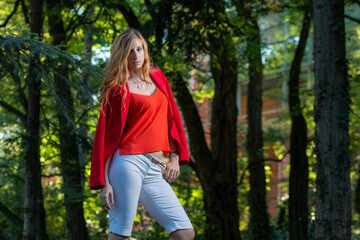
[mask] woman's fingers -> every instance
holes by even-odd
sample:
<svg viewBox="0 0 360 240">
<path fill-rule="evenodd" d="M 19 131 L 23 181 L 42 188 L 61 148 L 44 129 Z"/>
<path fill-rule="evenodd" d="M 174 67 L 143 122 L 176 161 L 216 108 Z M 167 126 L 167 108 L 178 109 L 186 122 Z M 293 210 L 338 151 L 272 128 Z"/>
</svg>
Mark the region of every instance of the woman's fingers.
<svg viewBox="0 0 360 240">
<path fill-rule="evenodd" d="M 111 209 L 109 202 L 109 196 L 110 198 L 111 203 L 114 203 L 113 195 L 113 191 L 111 187 L 103 187 L 103 189 L 101 189 L 100 195 L 100 199 L 101 205 L 108 209 L 108 210 L 112 210 Z"/>
<path fill-rule="evenodd" d="M 173 180 L 177 180 L 175 179 L 177 178 L 179 174 L 178 175 L 178 171 L 174 170 L 172 174 L 172 175 Z"/>
<path fill-rule="evenodd" d="M 165 181 L 172 182 L 178 178 L 179 174 L 179 170 L 168 169 L 166 173 L 165 179 L 167 180 Z"/>
<path fill-rule="evenodd" d="M 114 204 L 114 196 L 113 191 L 112 192 L 111 190 L 109 194 L 111 203 Z"/>
<path fill-rule="evenodd" d="M 170 181 L 170 177 L 171 171 L 169 168 L 166 173 L 165 179 L 167 179 L 165 180 L 169 182 Z"/>
<path fill-rule="evenodd" d="M 172 158 L 171 157 L 170 162 L 167 163 L 167 171 L 165 176 L 165 180 L 168 182 L 172 182 L 172 181 L 176 180 L 180 173 L 179 163 L 177 159 L 176 158 Z"/>
<path fill-rule="evenodd" d="M 107 197 L 106 202 L 106 206 L 105 207 L 109 210 L 111 210 L 111 208 Z"/>
</svg>

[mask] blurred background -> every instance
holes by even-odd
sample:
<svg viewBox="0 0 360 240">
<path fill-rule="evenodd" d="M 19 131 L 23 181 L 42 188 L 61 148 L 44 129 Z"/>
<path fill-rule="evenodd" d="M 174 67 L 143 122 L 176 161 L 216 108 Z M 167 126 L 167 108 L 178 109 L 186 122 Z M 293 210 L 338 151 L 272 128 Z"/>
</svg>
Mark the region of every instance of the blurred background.
<svg viewBox="0 0 360 240">
<path fill-rule="evenodd" d="M 100 109 L 97 100 L 111 46 L 117 35 L 130 27 L 139 30 L 148 42 L 152 64 L 159 67 L 167 76 L 181 114 L 187 138 L 191 160 L 190 165 L 182 166 L 180 178 L 171 184 L 193 223 L 197 239 L 312 239 L 316 231 L 317 216 L 327 229 L 315 239 L 360 239 L 360 100 L 360 4 L 359 0 L 331 1 L 333 20 L 326 21 L 327 12 L 311 1 L 285 0 L 257 1 L 239 0 L 129 0 L 69 1 L 53 0 L 1 0 L 0 8 L 0 239 L 107 239 L 108 227 L 108 211 L 100 205 L 99 192 L 90 190 L 89 183 L 92 145 Z M 344 115 L 332 115 L 347 134 L 339 146 L 336 164 L 325 158 L 324 169 L 328 166 L 333 170 L 315 171 L 322 144 L 316 145 L 316 125 L 324 126 L 320 132 L 329 133 L 332 125 L 322 125 L 314 109 L 316 98 L 327 98 L 326 86 L 333 86 L 343 97 L 337 98 L 343 105 Z M 139 205 L 131 239 L 170 239 L 165 230 Z M 316 84 L 315 77 L 325 73 L 335 77 L 339 71 L 327 64 L 342 64 L 344 85 Z M 333 224 L 351 231 L 341 238 L 335 238 Z M 326 193 L 335 192 L 344 205 L 337 205 L 327 199 L 335 199 Z M 326 37 L 330 31 L 332 38 L 343 37 L 344 41 L 331 44 Z M 340 215 L 323 220 L 336 211 L 346 214 L 348 222 Z M 324 212 L 316 216 L 315 205 L 320 204 L 322 198 L 325 205 L 318 205 Z M 316 67 L 314 54 L 322 55 L 322 62 Z M 317 195 L 317 177 L 323 191 Z M 337 50 L 344 59 L 338 58 Z M 316 1 L 326 5 L 326 1 Z"/>
</svg>

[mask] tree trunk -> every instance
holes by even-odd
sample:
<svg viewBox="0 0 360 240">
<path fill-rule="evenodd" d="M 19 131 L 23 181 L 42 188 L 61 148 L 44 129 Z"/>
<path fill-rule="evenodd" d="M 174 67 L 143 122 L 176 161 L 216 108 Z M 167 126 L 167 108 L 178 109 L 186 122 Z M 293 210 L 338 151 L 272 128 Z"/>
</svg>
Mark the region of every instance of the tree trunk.
<svg viewBox="0 0 360 240">
<path fill-rule="evenodd" d="M 212 103 L 211 126 L 211 151 L 212 155 L 211 162 L 208 161 L 209 167 L 204 169 L 199 169 L 199 171 L 209 171 L 212 177 L 211 184 L 203 186 L 204 192 L 204 204 L 207 215 L 207 225 L 212 226 L 206 233 L 206 239 L 240 239 L 239 222 L 239 215 L 237 199 L 237 146 L 236 141 L 237 131 L 236 127 L 237 117 L 236 95 L 237 91 L 237 60 L 235 54 L 235 46 L 231 36 L 228 32 L 223 32 L 219 38 L 210 40 L 212 44 L 210 47 L 210 58 L 211 70 L 215 85 L 215 94 Z M 214 7 L 216 11 L 225 14 L 223 9 L 220 4 Z M 203 179 L 203 181 L 209 181 L 209 179 Z"/>
<path fill-rule="evenodd" d="M 257 18 L 252 9 L 253 2 L 246 0 L 239 1 L 231 0 L 235 7 L 240 18 L 244 23 L 244 33 L 246 40 L 246 48 L 245 53 L 249 64 L 248 71 L 249 80 L 248 89 L 247 108 L 248 118 L 247 149 L 249 158 L 248 163 L 250 175 L 250 189 L 248 198 L 250 207 L 250 217 L 249 226 L 250 238 L 258 240 L 270 238 L 271 230 L 269 224 L 269 217 L 267 212 L 266 191 L 266 181 L 264 165 L 263 148 L 262 121 L 262 93 L 263 67 L 261 59 L 261 39 L 259 27 L 257 23 Z"/>
<path fill-rule="evenodd" d="M 247 148 L 249 159 L 250 185 L 249 197 L 250 211 L 250 219 L 249 226 L 251 238 L 257 240 L 270 238 L 270 234 L 269 219 L 267 211 L 266 198 L 266 184 L 264 164 L 263 151 L 262 118 L 262 83 L 263 75 L 262 70 L 263 68 L 261 60 L 261 42 L 259 28 L 256 21 L 250 17 L 247 17 L 250 25 L 247 27 L 246 38 L 247 43 L 246 50 L 246 55 L 248 59 L 249 67 L 248 104 L 247 102 L 248 120 Z"/>
<path fill-rule="evenodd" d="M 68 72 L 67 67 L 64 65 L 58 68 L 57 72 L 63 74 L 58 74 L 54 76 L 55 84 L 56 85 L 55 94 L 57 100 L 60 107 L 56 109 L 59 122 L 60 155 L 61 159 L 61 167 L 63 178 L 63 187 L 66 215 L 65 217 L 68 234 L 68 238 L 76 240 L 89 239 L 84 217 L 83 204 L 83 192 L 81 180 L 81 173 L 78 156 L 78 147 L 76 131 L 75 132 L 74 115 L 75 111 L 73 105 L 74 101 L 72 97 L 70 87 L 68 83 Z M 61 5 L 59 1 L 47 0 L 47 9 L 52 13 L 48 17 L 50 32 L 53 45 L 65 44 L 64 42 L 66 34 L 61 17 Z"/>
<path fill-rule="evenodd" d="M 351 239 L 351 199 L 350 176 L 349 127 L 349 107 L 350 101 L 348 89 L 349 85 L 347 77 L 347 70 L 345 40 L 344 17 L 344 1 L 338 0 L 314 0 L 313 4 L 314 22 L 314 49 L 315 71 L 315 112 L 314 116 L 316 124 L 315 133 L 315 147 L 317 160 L 316 167 L 317 176 L 316 181 L 316 202 L 315 239 Z"/>
<path fill-rule="evenodd" d="M 181 73 L 170 72 L 166 74 L 168 78 L 173 80 L 172 87 L 176 98 L 181 108 L 185 120 L 190 141 L 190 151 L 196 162 L 191 162 L 190 165 L 195 171 L 200 181 L 204 194 L 203 198 L 204 202 L 204 208 L 206 215 L 206 224 L 207 228 L 205 234 L 205 239 L 209 240 L 214 239 L 241 239 L 239 228 L 239 216 L 237 204 L 237 198 L 234 193 L 238 187 L 236 181 L 232 182 L 229 176 L 230 172 L 238 168 L 229 169 L 229 159 L 222 157 L 216 162 L 207 145 L 204 137 L 204 133 L 201 121 L 195 104 L 183 78 Z M 224 145 L 223 147 L 231 149 Z M 234 114 L 237 114 L 235 109 Z"/>
<path fill-rule="evenodd" d="M 222 32 L 220 37 L 209 34 L 210 66 L 215 85 L 215 93 L 212 103 L 211 126 L 211 156 L 209 156 L 209 151 L 205 141 L 200 118 L 193 116 L 194 110 L 190 111 L 183 106 L 181 108 L 184 114 L 189 133 L 191 152 L 195 159 L 197 172 L 204 192 L 204 207 L 206 214 L 206 225 L 205 238 L 208 240 L 229 239 L 241 239 L 239 228 L 239 214 L 237 200 L 237 148 L 236 139 L 237 133 L 236 129 L 237 113 L 236 99 L 237 85 L 237 60 L 235 54 L 235 45 L 229 32 L 218 29 Z M 225 16 L 225 8 L 223 2 L 210 1 L 209 6 L 214 9 L 217 13 Z M 181 105 L 185 105 L 184 100 L 182 96 L 176 96 Z M 184 95 L 190 95 L 186 87 L 182 89 Z M 196 105 L 190 100 L 187 101 L 192 104 L 192 110 Z M 202 146 L 202 149 L 196 149 L 196 145 Z M 196 125 L 190 121 L 196 120 Z M 202 151 L 205 155 L 200 155 Z M 196 126 L 198 129 L 192 129 Z M 179 82 L 184 80 L 178 79 Z"/>
<path fill-rule="evenodd" d="M 8 220 L 12 222 L 12 224 L 19 228 L 23 227 L 24 223 L 24 221 L 19 217 L 17 215 L 10 211 L 10 209 L 1 202 L 0 203 L 0 211 Z"/>
<path fill-rule="evenodd" d="M 85 113 L 79 123 L 79 143 L 78 145 L 79 149 L 78 153 L 79 157 L 79 163 L 81 174 L 81 183 L 82 189 L 84 189 L 85 179 L 85 164 L 86 166 L 87 153 L 89 149 L 87 142 L 88 125 L 87 124 L 88 119 L 88 115 L 89 114 Z M 93 41 L 93 34 L 91 29 L 94 29 L 94 24 L 90 24 L 85 26 L 84 27 L 84 40 L 83 53 L 88 55 L 86 56 L 87 61 L 91 62 L 91 58 Z M 90 92 L 90 82 L 91 76 L 87 73 L 82 74 L 82 86 L 85 92 L 88 93 Z M 82 106 L 85 106 L 84 111 L 87 111 L 89 104 L 89 99 L 86 94 L 80 94 L 80 102 Z M 88 19 L 94 15 L 94 6 L 89 10 Z"/>
<path fill-rule="evenodd" d="M 33 70 L 36 68 L 35 63 L 30 63 L 29 68 L 29 73 L 30 77 L 28 86 L 29 90 L 28 98 L 29 102 L 27 118 L 26 135 L 26 151 L 25 155 L 26 177 L 26 191 L 24 207 L 24 218 L 23 239 L 36 239 L 36 223 L 37 201 L 39 186 L 40 173 L 39 150 L 40 141 L 39 138 L 39 121 L 40 99 L 40 89 L 41 83 L 39 77 L 38 79 Z"/>
<path fill-rule="evenodd" d="M 290 240 L 304 240 L 308 239 L 307 235 L 308 215 L 308 159 L 306 154 L 307 144 L 307 125 L 302 113 L 302 109 L 300 100 L 299 81 L 301 65 L 302 60 L 311 23 L 312 14 L 311 13 L 311 5 L 305 13 L 300 38 L 290 70 L 289 87 L 289 106 L 292 123 L 290 142 L 291 142 L 290 149 L 291 159 L 290 163 L 289 198 L 289 222 Z"/>
<path fill-rule="evenodd" d="M 59 122 L 60 153 L 61 161 L 61 167 L 63 178 L 63 186 L 64 198 L 66 213 L 65 219 L 68 232 L 68 238 L 72 240 L 77 240 L 88 239 L 88 235 L 83 210 L 83 190 L 81 180 L 81 172 L 78 159 L 78 149 L 77 138 L 73 124 L 74 124 L 74 112 L 73 101 L 70 90 L 70 87 L 64 78 L 68 75 L 66 68 L 63 65 L 63 69 L 58 69 L 58 73 L 63 73 L 62 76 L 55 76 L 56 95 L 61 106 L 61 108 L 56 109 Z"/>
<path fill-rule="evenodd" d="M 46 216 L 44 206 L 43 191 L 42 187 L 41 174 L 41 166 L 40 169 L 40 177 L 38 180 L 38 187 L 37 206 L 37 221 L 36 226 L 37 240 L 45 240 L 49 239 L 46 229 Z"/>
<path fill-rule="evenodd" d="M 28 87 L 28 102 L 26 126 L 26 151 L 25 156 L 26 178 L 26 189 L 24 207 L 23 239 L 36 239 L 37 201 L 39 186 L 39 181 L 41 181 L 41 170 L 39 150 L 40 143 L 39 134 L 39 128 L 40 122 L 39 118 L 40 106 L 40 98 L 41 78 L 35 73 L 36 66 L 39 61 L 39 55 L 34 56 L 34 61 L 29 63 L 29 71 L 28 76 L 29 80 Z M 30 24 L 31 32 L 35 33 L 40 37 L 42 30 L 42 0 L 31 0 L 31 20 Z"/>
<path fill-rule="evenodd" d="M 358 171 L 356 183 L 356 187 L 354 193 L 354 211 L 359 214 L 360 214 L 360 172 Z"/>
</svg>

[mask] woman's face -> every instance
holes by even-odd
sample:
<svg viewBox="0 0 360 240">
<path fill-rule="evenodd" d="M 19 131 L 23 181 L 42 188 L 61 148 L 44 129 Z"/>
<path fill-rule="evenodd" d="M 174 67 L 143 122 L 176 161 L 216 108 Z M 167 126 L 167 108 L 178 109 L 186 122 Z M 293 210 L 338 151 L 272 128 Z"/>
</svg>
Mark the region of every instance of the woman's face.
<svg viewBox="0 0 360 240">
<path fill-rule="evenodd" d="M 129 55 L 127 59 L 128 61 L 128 67 L 130 70 L 137 71 L 141 69 L 144 62 L 144 51 L 142 43 L 140 39 L 136 38 L 135 37 L 132 42 Z"/>
</svg>

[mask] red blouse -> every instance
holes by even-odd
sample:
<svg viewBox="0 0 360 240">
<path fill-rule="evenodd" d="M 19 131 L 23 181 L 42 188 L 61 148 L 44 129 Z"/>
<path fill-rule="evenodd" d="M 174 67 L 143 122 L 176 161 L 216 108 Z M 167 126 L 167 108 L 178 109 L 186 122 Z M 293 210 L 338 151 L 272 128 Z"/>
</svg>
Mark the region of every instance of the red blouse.
<svg viewBox="0 0 360 240">
<path fill-rule="evenodd" d="M 122 101 L 124 92 L 121 87 L 116 87 L 114 86 L 109 94 L 110 108 L 108 104 L 103 104 L 102 107 L 103 111 L 100 113 L 93 145 L 91 161 L 90 186 L 91 189 L 99 189 L 105 184 L 104 173 L 105 166 L 108 160 L 118 147 L 125 128 L 128 111 L 130 104 L 130 98 L 131 94 L 126 94 L 123 104 Z M 150 75 L 157 87 L 166 96 L 168 105 L 168 119 L 167 117 L 169 132 L 170 136 L 175 140 L 178 151 L 180 155 L 179 164 L 182 165 L 189 163 L 189 155 L 184 131 L 179 112 L 177 107 L 167 79 L 161 70 L 157 68 L 152 68 Z M 129 93 L 129 88 L 127 82 L 126 85 L 127 93 Z"/>
<path fill-rule="evenodd" d="M 133 93 L 130 93 L 130 105 L 128 115 L 125 126 L 124 133 L 122 136 L 119 146 L 119 151 L 121 155 L 128 154 L 139 154 L 158 151 L 163 151 L 164 155 L 170 152 L 168 132 L 168 122 L 167 118 L 168 110 L 168 103 L 165 94 L 160 90 L 157 87 L 154 94 L 150 96 Z"/>
</svg>

